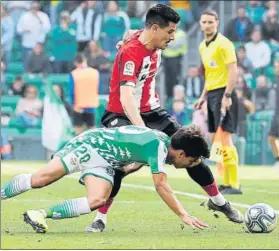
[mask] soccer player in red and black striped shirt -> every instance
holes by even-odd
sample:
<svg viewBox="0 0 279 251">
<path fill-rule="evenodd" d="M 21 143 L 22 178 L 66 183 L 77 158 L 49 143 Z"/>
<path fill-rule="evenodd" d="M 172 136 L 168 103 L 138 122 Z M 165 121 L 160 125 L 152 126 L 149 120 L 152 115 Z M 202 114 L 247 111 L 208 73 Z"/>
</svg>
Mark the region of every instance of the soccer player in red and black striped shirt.
<svg viewBox="0 0 279 251">
<path fill-rule="evenodd" d="M 174 34 L 177 25 L 180 20 L 180 16 L 171 8 L 162 4 L 158 4 L 150 8 L 146 15 L 145 28 L 133 34 L 121 47 L 117 55 L 113 66 L 110 87 L 109 99 L 107 108 L 102 118 L 102 124 L 106 127 L 118 127 L 132 124 L 159 130 L 171 137 L 181 126 L 178 122 L 171 118 L 167 111 L 160 106 L 159 98 L 155 91 L 155 77 L 158 71 L 161 59 L 161 51 L 167 47 L 168 43 L 175 39 Z M 211 209 L 214 205 L 214 210 L 218 210 L 224 212 L 233 222 L 243 222 L 242 218 L 238 211 L 232 208 L 219 191 L 209 167 L 200 159 L 189 167 L 185 167 L 190 177 L 202 187 L 210 197 Z M 106 222 L 106 215 L 109 208 L 120 187 L 122 178 L 129 173 L 139 169 L 141 165 L 132 164 L 126 168 L 126 172 L 116 172 L 114 180 L 114 186 L 109 200 L 106 205 L 98 209 L 97 215 L 93 223 L 85 230 L 91 232 L 100 232 L 104 230 Z"/>
</svg>

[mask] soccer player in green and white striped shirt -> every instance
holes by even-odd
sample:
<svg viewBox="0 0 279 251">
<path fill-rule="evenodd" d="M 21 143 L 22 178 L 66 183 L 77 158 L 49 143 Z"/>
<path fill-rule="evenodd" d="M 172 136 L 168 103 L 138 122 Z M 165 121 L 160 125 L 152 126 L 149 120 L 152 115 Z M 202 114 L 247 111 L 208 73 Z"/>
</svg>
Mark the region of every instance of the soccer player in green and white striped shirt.
<svg viewBox="0 0 279 251">
<path fill-rule="evenodd" d="M 164 167 L 165 163 L 172 164 L 177 168 L 184 168 L 194 166 L 201 163 L 201 157 L 207 158 L 209 154 L 208 146 L 199 129 L 194 126 L 182 127 L 170 138 L 164 133 L 144 127 L 132 126 L 122 126 L 124 127 L 95 129 L 89 130 L 71 140 L 65 147 L 55 154 L 54 158 L 49 162 L 47 166 L 41 169 L 36 174 L 25 174 L 17 175 L 4 186 L 1 190 L 1 200 L 7 199 L 18 195 L 26 191 L 46 186 L 58 180 L 68 174 L 80 172 L 81 176 L 79 182 L 87 187 L 87 196 L 79 198 L 67 200 L 59 204 L 46 209 L 34 210 L 30 210 L 24 213 L 24 220 L 31 225 L 36 232 L 45 233 L 48 229 L 45 218 L 59 219 L 77 217 L 84 214 L 88 214 L 92 211 L 103 205 L 107 202 L 113 186 L 115 169 L 123 169 L 125 165 L 134 162 L 142 163 L 149 166 L 151 171 L 156 190 L 160 196 L 173 212 L 179 216 L 182 221 L 186 224 L 196 228 L 204 229 L 207 225 L 201 221 L 189 215 L 177 199 L 167 181 L 166 171 Z"/>
</svg>

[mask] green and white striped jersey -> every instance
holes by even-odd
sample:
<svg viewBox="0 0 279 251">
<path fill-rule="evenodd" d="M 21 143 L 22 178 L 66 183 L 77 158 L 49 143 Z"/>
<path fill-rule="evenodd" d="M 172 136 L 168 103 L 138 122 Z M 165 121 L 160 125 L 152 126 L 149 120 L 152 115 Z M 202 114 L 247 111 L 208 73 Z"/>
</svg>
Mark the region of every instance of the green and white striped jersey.
<svg viewBox="0 0 279 251">
<path fill-rule="evenodd" d="M 133 126 L 122 126 L 124 127 L 112 128 L 101 128 L 88 130 L 73 139 L 65 146 L 65 150 L 71 148 L 76 148 L 83 144 L 93 147 L 113 168 L 122 169 L 124 165 L 134 162 L 136 162 L 149 165 L 152 173 L 158 173 L 162 172 L 166 173 L 164 166 L 167 155 L 167 150 L 170 143 L 170 138 L 162 132 L 143 127 Z M 84 161 L 86 161 L 86 152 L 84 156 Z M 92 156 L 88 156 L 89 159 Z"/>
</svg>

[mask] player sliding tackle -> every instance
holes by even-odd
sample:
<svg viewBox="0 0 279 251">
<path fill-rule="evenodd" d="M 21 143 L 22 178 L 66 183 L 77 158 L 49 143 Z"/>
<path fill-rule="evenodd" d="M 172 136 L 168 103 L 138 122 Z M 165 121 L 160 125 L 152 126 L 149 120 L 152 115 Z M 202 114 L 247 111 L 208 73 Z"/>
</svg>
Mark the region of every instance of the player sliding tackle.
<svg viewBox="0 0 279 251">
<path fill-rule="evenodd" d="M 46 218 L 57 219 L 71 218 L 90 213 L 106 203 L 112 190 L 114 178 L 115 169 L 121 169 L 129 163 L 136 162 L 149 165 L 152 175 L 156 191 L 172 211 L 186 224 L 194 228 L 205 229 L 208 225 L 188 214 L 181 204 L 177 199 L 167 181 L 166 171 L 164 167 L 165 163 L 172 164 L 177 168 L 189 168 L 200 164 L 202 157 L 208 158 L 209 152 L 208 146 L 201 133 L 198 128 L 191 126 L 181 128 L 170 138 L 165 134 L 161 132 L 147 128 L 134 126 L 124 126 L 124 127 L 105 129 L 106 128 L 89 130 L 71 140 L 63 149 L 56 153 L 53 159 L 43 168 L 34 174 L 25 174 L 17 175 L 4 186 L 1 190 L 1 200 L 13 197 L 32 189 L 42 188 L 58 180 L 67 175 L 80 171 L 81 174 L 79 182 L 87 187 L 87 196 L 68 200 L 46 209 L 35 210 L 31 210 L 24 213 L 24 220 L 33 227 L 36 232 L 45 233 L 48 229 Z"/>
</svg>

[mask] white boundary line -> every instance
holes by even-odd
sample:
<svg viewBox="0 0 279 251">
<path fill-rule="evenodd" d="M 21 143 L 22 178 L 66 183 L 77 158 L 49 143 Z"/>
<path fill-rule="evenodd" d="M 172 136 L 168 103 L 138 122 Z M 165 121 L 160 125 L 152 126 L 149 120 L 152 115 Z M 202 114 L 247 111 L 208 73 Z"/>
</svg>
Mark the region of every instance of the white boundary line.
<svg viewBox="0 0 279 251">
<path fill-rule="evenodd" d="M 209 198 L 207 196 L 191 193 L 184 192 L 176 190 L 172 191 L 176 194 L 185 196 L 197 199 L 206 200 Z M 151 191 L 156 192 L 155 188 L 151 186 L 139 185 L 132 184 L 122 183 L 122 186 L 125 187 L 139 189 Z M 232 205 L 243 208 L 249 208 L 251 205 L 239 203 L 230 202 L 231 204 Z M 79 179 L 79 177 L 73 176 L 64 176 L 73 179 Z M 279 210 L 275 210 L 275 212 L 278 216 L 279 214 Z"/>
<path fill-rule="evenodd" d="M 174 190 L 175 195 L 176 194 L 185 196 L 197 199 L 206 200 L 209 198 L 207 196 L 191 193 L 184 192 L 180 191 Z M 139 189 L 151 191 L 156 192 L 155 188 L 151 186 L 138 185 L 132 184 L 122 183 L 122 186 L 125 187 Z M 239 203 L 230 202 L 232 205 L 243 208 L 249 208 L 251 205 Z M 35 169 L 31 168 L 22 168 L 16 167 L 16 169 L 21 171 L 24 170 L 33 172 L 36 171 Z M 66 178 L 75 179 L 79 179 L 79 176 L 78 176 L 74 174 L 74 175 L 65 176 Z M 275 210 L 275 212 L 278 216 L 279 214 L 279 210 Z M 15 169 L 14 167 L 13 169 Z"/>
<path fill-rule="evenodd" d="M 174 190 L 173 192 L 176 194 L 185 196 L 197 199 L 207 200 L 208 198 L 207 196 L 196 194 L 183 192 L 181 191 Z M 129 184 L 124 184 L 123 182 L 122 186 L 127 187 L 139 189 L 142 189 L 152 191 L 156 191 L 154 187 L 148 186 L 139 185 Z M 249 208 L 251 205 L 239 203 L 230 202 L 232 205 L 243 208 Z M 279 210 L 275 210 L 275 213 L 279 215 Z"/>
</svg>

